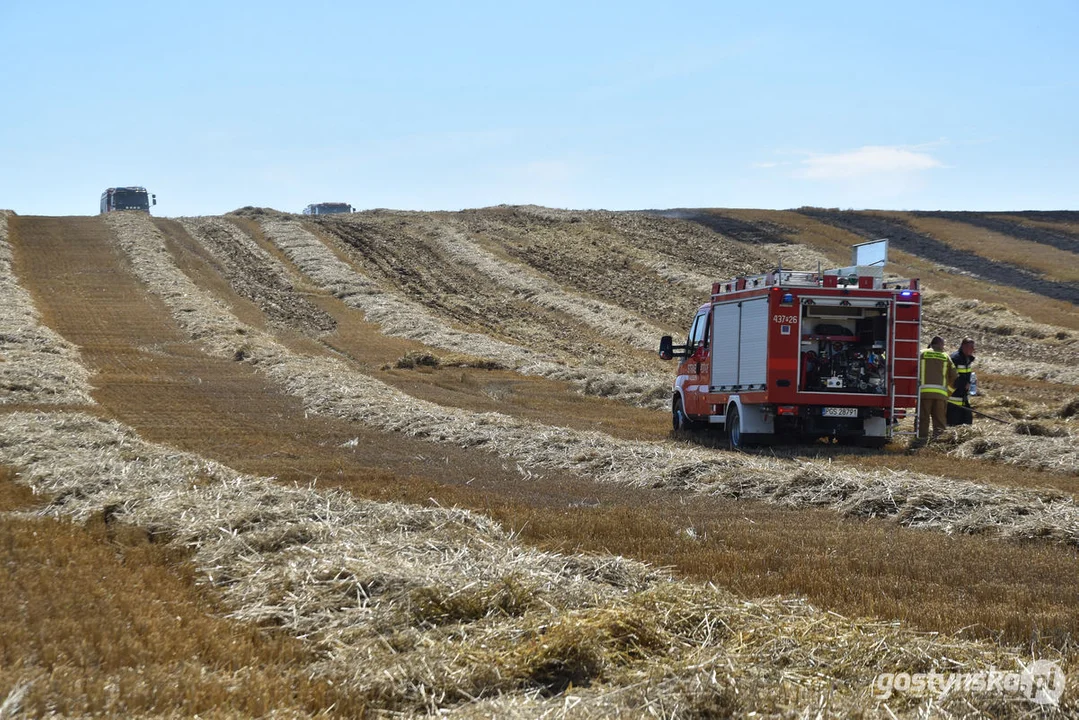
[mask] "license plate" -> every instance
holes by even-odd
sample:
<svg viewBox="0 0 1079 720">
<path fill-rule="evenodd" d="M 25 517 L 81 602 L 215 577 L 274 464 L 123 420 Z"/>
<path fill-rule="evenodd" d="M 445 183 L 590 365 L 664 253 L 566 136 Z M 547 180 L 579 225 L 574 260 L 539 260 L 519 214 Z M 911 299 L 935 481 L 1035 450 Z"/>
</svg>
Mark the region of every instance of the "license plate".
<svg viewBox="0 0 1079 720">
<path fill-rule="evenodd" d="M 825 407 L 822 411 L 822 415 L 828 417 L 858 417 L 858 409 L 853 407 Z"/>
</svg>

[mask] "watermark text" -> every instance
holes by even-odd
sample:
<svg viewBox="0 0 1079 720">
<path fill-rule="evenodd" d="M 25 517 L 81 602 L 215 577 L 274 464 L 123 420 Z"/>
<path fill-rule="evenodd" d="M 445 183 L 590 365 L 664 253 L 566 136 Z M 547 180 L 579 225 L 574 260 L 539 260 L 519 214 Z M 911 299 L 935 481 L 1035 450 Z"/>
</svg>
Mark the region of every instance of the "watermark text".
<svg viewBox="0 0 1079 720">
<path fill-rule="evenodd" d="M 1064 691 L 1065 681 L 1064 673 L 1055 661 L 1038 660 L 1020 671 L 1003 671 L 992 668 L 988 670 L 962 673 L 931 671 L 927 673 L 887 672 L 875 676 L 872 690 L 874 699 L 885 700 L 897 693 L 918 697 L 929 696 L 941 699 L 953 693 L 989 693 L 1021 697 L 1043 705 L 1057 705 Z"/>
</svg>

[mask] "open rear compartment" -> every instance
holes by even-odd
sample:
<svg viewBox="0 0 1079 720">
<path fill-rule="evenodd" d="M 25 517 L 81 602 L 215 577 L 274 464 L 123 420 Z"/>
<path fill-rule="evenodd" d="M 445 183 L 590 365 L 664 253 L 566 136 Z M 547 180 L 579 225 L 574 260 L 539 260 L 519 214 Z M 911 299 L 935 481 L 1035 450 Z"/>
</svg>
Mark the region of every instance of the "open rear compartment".
<svg viewBox="0 0 1079 720">
<path fill-rule="evenodd" d="M 886 360 L 889 345 L 890 303 L 884 300 L 841 299 L 834 297 L 803 297 L 801 303 L 798 390 L 806 393 L 887 395 L 889 385 L 888 368 Z"/>
</svg>

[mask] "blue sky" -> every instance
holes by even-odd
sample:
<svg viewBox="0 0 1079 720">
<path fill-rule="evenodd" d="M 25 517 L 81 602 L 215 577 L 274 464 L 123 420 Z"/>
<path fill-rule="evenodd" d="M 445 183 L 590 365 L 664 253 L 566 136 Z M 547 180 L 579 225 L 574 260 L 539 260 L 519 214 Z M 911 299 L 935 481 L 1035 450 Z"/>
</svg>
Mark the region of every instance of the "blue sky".
<svg viewBox="0 0 1079 720">
<path fill-rule="evenodd" d="M 751 3 L 531 2 L 185 2 L 157 3 L 0 0 L 0 205 L 23 214 L 94 214 L 105 187 L 142 184 L 158 196 L 157 215 L 219 214 L 248 204 L 298 212 L 310 202 L 343 201 L 355 206 L 429 210 L 529 203 L 558 207 L 624 209 L 683 207 L 959 209 L 978 210 L 1079 209 L 1079 2 L 1063 2 Z"/>
</svg>

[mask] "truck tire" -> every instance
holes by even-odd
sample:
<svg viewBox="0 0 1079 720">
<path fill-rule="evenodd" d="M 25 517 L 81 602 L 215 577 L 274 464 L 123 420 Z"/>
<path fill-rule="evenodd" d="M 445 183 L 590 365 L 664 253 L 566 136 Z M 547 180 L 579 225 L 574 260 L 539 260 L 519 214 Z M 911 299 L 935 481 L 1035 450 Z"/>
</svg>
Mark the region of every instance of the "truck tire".
<svg viewBox="0 0 1079 720">
<path fill-rule="evenodd" d="M 698 424 L 690 419 L 683 409 L 681 397 L 676 397 L 673 402 L 672 411 L 672 427 L 675 432 L 694 432 L 697 428 Z"/>
<path fill-rule="evenodd" d="M 728 410 L 725 421 L 725 428 L 729 450 L 739 451 L 744 448 L 744 440 L 742 435 L 739 411 L 737 405 L 732 405 Z"/>
</svg>

